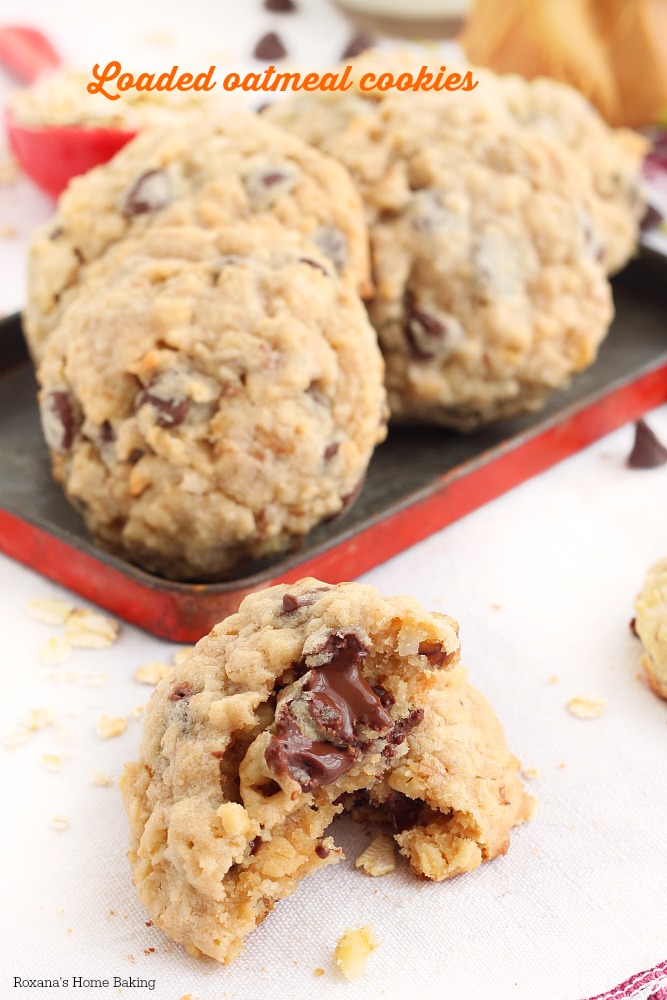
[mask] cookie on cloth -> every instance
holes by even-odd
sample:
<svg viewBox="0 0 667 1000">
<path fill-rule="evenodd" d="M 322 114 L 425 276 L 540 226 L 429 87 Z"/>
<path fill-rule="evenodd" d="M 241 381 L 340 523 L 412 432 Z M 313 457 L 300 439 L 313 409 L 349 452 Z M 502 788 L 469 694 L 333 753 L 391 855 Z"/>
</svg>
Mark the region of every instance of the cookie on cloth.
<svg viewBox="0 0 667 1000">
<path fill-rule="evenodd" d="M 636 601 L 635 607 L 636 611 L 635 628 L 644 648 L 642 663 L 650 685 L 654 692 L 663 698 L 667 698 L 667 559 L 663 559 L 650 568 L 646 576 L 644 586 Z"/>
<path fill-rule="evenodd" d="M 87 270 L 86 283 L 48 341 L 39 374 L 42 421 L 55 475 L 101 545 L 154 572 L 176 579 L 211 579 L 223 577 L 244 561 L 270 555 L 291 546 L 317 524 L 346 508 L 357 495 L 374 447 L 386 434 L 386 409 L 382 359 L 361 301 L 337 276 L 333 264 L 308 245 L 256 223 L 213 232 L 187 226 L 161 228 L 124 243 Z"/>
<path fill-rule="evenodd" d="M 158 686 L 148 707 L 138 762 L 127 764 L 120 784 L 131 827 L 130 861 L 136 888 L 154 923 L 194 955 L 205 954 L 227 964 L 239 954 L 245 936 L 309 873 L 340 860 L 341 852 L 326 831 L 334 816 L 361 798 L 373 797 L 374 811 L 392 820 L 393 798 L 406 798 L 415 813 L 396 838 L 416 871 L 435 880 L 467 870 L 507 849 L 510 828 L 529 817 L 531 803 L 518 780 L 518 762 L 510 756 L 501 731 L 487 704 L 469 689 L 459 667 L 458 625 L 446 615 L 427 612 L 409 597 L 385 598 L 371 587 L 353 583 L 331 586 L 311 578 L 292 585 L 279 585 L 245 598 L 238 612 L 215 627 L 180 668 Z"/>
<path fill-rule="evenodd" d="M 360 199 L 344 167 L 255 115 L 240 114 L 218 119 L 196 114 L 179 118 L 179 125 L 145 131 L 122 149 L 111 161 L 73 180 L 60 198 L 55 217 L 35 234 L 29 257 L 28 302 L 23 321 L 32 355 L 39 362 L 46 339 L 84 285 L 89 267 L 120 240 L 139 237 L 157 227 L 184 225 L 213 229 L 253 220 L 273 220 L 277 229 L 293 231 L 327 257 L 345 281 L 365 294 L 368 290 L 368 241 Z"/>
</svg>

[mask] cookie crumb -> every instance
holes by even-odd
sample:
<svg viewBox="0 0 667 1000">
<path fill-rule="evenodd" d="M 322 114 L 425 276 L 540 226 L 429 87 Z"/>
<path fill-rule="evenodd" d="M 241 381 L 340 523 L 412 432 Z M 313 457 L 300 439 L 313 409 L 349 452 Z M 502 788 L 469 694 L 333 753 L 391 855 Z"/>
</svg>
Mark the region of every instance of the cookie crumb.
<svg viewBox="0 0 667 1000">
<path fill-rule="evenodd" d="M 60 635 L 56 635 L 51 637 L 41 644 L 37 652 L 38 659 L 43 665 L 52 666 L 62 664 L 69 660 L 72 654 L 72 647 L 65 637 Z"/>
<path fill-rule="evenodd" d="M 558 683 L 560 679 L 558 675 L 552 674 L 547 679 L 548 683 L 553 685 Z"/>
<path fill-rule="evenodd" d="M 64 832 L 68 828 L 69 824 L 69 820 L 65 817 L 60 815 L 55 815 L 52 819 L 51 824 L 52 828 L 60 832 Z"/>
<path fill-rule="evenodd" d="M 103 738 L 110 738 L 115 737 L 124 733 L 128 725 L 127 720 L 123 717 L 112 717 L 104 715 L 98 719 L 97 730 L 99 735 Z"/>
<path fill-rule="evenodd" d="M 360 978 L 363 974 L 366 960 L 379 944 L 370 926 L 366 925 L 356 929 L 347 929 L 340 938 L 335 948 L 334 955 L 338 968 L 346 979 L 353 980 Z"/>
<path fill-rule="evenodd" d="M 324 975 L 325 974 L 325 970 L 323 968 L 319 967 L 314 970 L 314 974 L 316 977 L 320 977 Z"/>
<path fill-rule="evenodd" d="M 580 696 L 571 699 L 567 704 L 567 708 L 574 717 L 581 719 L 591 719 L 600 717 L 606 712 L 607 707 L 604 701 L 587 696 Z"/>
<path fill-rule="evenodd" d="M 43 764 L 46 769 L 52 772 L 58 772 L 62 770 L 63 766 L 63 759 L 60 755 L 52 754 L 44 754 L 41 758 Z"/>
<path fill-rule="evenodd" d="M 176 649 L 172 657 L 172 661 L 175 666 L 179 666 L 187 660 L 195 649 L 191 644 L 190 646 L 183 646 Z"/>
<path fill-rule="evenodd" d="M 139 683 L 155 686 L 163 679 L 171 674 L 173 667 L 161 661 L 152 661 L 137 668 L 134 674 L 134 679 Z"/>
<path fill-rule="evenodd" d="M 539 769 L 536 767 L 528 767 L 522 769 L 521 772 L 522 777 L 527 780 L 534 780 L 538 778 L 539 774 Z"/>
<path fill-rule="evenodd" d="M 77 610 L 72 613 L 67 620 L 65 628 L 65 639 L 73 646 L 78 648 L 95 649 L 107 648 L 115 642 L 119 633 L 119 623 L 113 619 L 98 612 L 86 610 Z"/>
<path fill-rule="evenodd" d="M 93 772 L 90 777 L 90 784 L 96 787 L 109 787 L 113 785 L 113 780 L 106 774 L 99 772 Z"/>
<path fill-rule="evenodd" d="M 394 848 L 394 840 L 383 834 L 376 836 L 355 861 L 355 868 L 362 867 L 371 877 L 378 877 L 391 872 L 396 868 Z"/>
<path fill-rule="evenodd" d="M 128 713 L 128 719 L 132 720 L 140 718 L 146 711 L 146 705 L 142 704 L 135 707 L 131 709 Z"/>
<path fill-rule="evenodd" d="M 35 620 L 51 626 L 63 625 L 74 610 L 74 606 L 70 603 L 59 599 L 51 598 L 39 598 L 28 601 L 27 606 L 28 615 Z"/>
<path fill-rule="evenodd" d="M 32 734 L 27 730 L 23 728 L 20 728 L 13 731 L 6 736 L 3 741 L 4 744 L 7 749 L 15 749 L 27 743 Z"/>
</svg>

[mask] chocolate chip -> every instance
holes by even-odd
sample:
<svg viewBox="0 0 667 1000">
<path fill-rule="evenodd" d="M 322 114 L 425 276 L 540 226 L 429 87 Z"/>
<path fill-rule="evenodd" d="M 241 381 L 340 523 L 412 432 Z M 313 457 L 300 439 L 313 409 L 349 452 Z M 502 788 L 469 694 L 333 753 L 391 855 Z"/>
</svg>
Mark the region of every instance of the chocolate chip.
<svg viewBox="0 0 667 1000">
<path fill-rule="evenodd" d="M 127 460 L 129 464 L 134 465 L 142 458 L 145 452 L 138 448 L 134 448 L 130 453 Z"/>
<path fill-rule="evenodd" d="M 391 708 L 395 703 L 395 698 L 381 686 L 377 685 L 372 685 L 373 690 L 379 698 L 381 703 L 384 708 Z"/>
<path fill-rule="evenodd" d="M 432 315 L 413 306 L 409 311 L 404 333 L 412 354 L 417 360 L 428 360 L 432 359 L 442 352 L 447 332 L 444 324 Z"/>
<path fill-rule="evenodd" d="M 146 921 L 145 922 L 145 926 L 149 927 L 153 926 L 153 922 L 152 920 L 148 920 Z"/>
<path fill-rule="evenodd" d="M 319 383 L 312 381 L 306 391 L 316 405 L 329 408 L 330 404 L 328 398 L 320 387 Z"/>
<path fill-rule="evenodd" d="M 153 169 L 143 173 L 135 182 L 126 195 L 122 207 L 122 214 L 127 217 L 132 217 L 142 214 L 155 212 L 167 206 L 172 199 L 171 184 L 168 176 L 163 170 Z"/>
<path fill-rule="evenodd" d="M 412 710 L 409 715 L 397 722 L 388 738 L 389 743 L 393 746 L 400 745 L 411 731 L 423 721 L 424 715 L 424 710 L 420 708 Z"/>
<path fill-rule="evenodd" d="M 317 787 L 330 784 L 353 767 L 359 755 L 358 749 L 351 747 L 342 749 L 325 742 L 311 740 L 303 735 L 298 724 L 287 707 L 276 721 L 276 731 L 271 737 L 265 752 L 265 759 L 268 766 L 278 776 L 287 775 L 298 783 L 304 791 L 308 792 Z"/>
<path fill-rule="evenodd" d="M 156 410 L 156 423 L 162 428 L 173 428 L 183 424 L 189 412 L 191 403 L 189 398 L 176 399 L 164 398 L 159 394 L 159 375 L 136 397 L 135 406 L 137 410 L 144 405 L 149 404 Z"/>
<path fill-rule="evenodd" d="M 369 34 L 365 32 L 358 32 L 350 39 L 341 56 L 342 59 L 349 59 L 354 58 L 373 46 L 375 42 L 374 38 Z"/>
<path fill-rule="evenodd" d="M 318 843 L 315 847 L 315 852 L 318 857 L 322 859 L 326 859 L 330 854 L 330 850 L 323 845 L 322 843 Z"/>
<path fill-rule="evenodd" d="M 342 506 L 341 510 L 345 510 L 351 506 L 354 503 L 361 493 L 365 483 L 365 474 L 353 490 L 342 498 Z"/>
<path fill-rule="evenodd" d="M 111 423 L 106 419 L 100 426 L 100 432 L 99 434 L 100 440 L 103 444 L 107 444 L 113 442 L 115 438 L 115 434 Z"/>
<path fill-rule="evenodd" d="M 324 453 L 324 459 L 329 460 L 333 458 L 337 453 L 340 446 L 340 442 L 333 442 L 326 447 Z"/>
<path fill-rule="evenodd" d="M 360 665 L 369 653 L 354 633 L 331 633 L 325 645 L 317 651 L 318 660 L 324 655 L 328 658 L 324 666 L 313 669 L 304 686 L 304 693 L 307 699 L 311 717 L 321 731 L 335 741 L 352 745 L 358 742 L 354 727 L 362 723 L 374 731 L 385 732 L 391 729 L 394 724 L 391 716 L 382 705 L 381 700 L 368 683 L 361 672 Z"/>
<path fill-rule="evenodd" d="M 654 205 L 649 203 L 642 219 L 640 228 L 643 233 L 649 232 L 659 227 L 664 219 L 662 212 Z"/>
<path fill-rule="evenodd" d="M 256 836 L 249 844 L 249 850 L 251 855 L 255 856 L 262 842 L 262 838 L 260 836 Z"/>
<path fill-rule="evenodd" d="M 171 693 L 168 700 L 175 702 L 189 698 L 194 694 L 188 682 L 184 682 L 176 686 Z"/>
<path fill-rule="evenodd" d="M 444 650 L 441 642 L 425 641 L 420 642 L 418 649 L 419 654 L 425 656 L 433 667 L 437 667 L 443 664 L 448 665 L 453 660 L 455 653 L 448 653 Z"/>
<path fill-rule="evenodd" d="M 635 441 L 631 452 L 627 460 L 627 465 L 634 469 L 647 469 L 659 467 L 667 463 L 667 449 L 656 436 L 642 418 L 635 424 Z"/>
<path fill-rule="evenodd" d="M 264 6 L 266 10 L 275 13 L 289 13 L 297 11 L 297 7 L 293 0 L 264 0 Z"/>
<path fill-rule="evenodd" d="M 278 170 L 273 170 L 262 174 L 262 182 L 265 187 L 272 187 L 285 181 L 290 175 L 286 172 Z"/>
<path fill-rule="evenodd" d="M 637 630 L 636 621 L 636 617 L 633 617 L 629 623 L 629 627 L 631 632 L 635 637 L 640 638 Z"/>
<path fill-rule="evenodd" d="M 416 825 L 424 803 L 420 800 L 412 799 L 400 793 L 396 793 L 381 807 L 387 813 L 395 833 L 400 833 Z"/>
<path fill-rule="evenodd" d="M 282 601 L 282 609 L 283 613 L 291 613 L 297 610 L 300 606 L 299 598 L 286 592 L 283 596 Z"/>
<path fill-rule="evenodd" d="M 314 243 L 322 253 L 332 261 L 336 269 L 339 273 L 345 268 L 348 258 L 348 248 L 346 236 L 339 229 L 329 226 L 322 226 L 315 231 L 312 237 Z"/>
<path fill-rule="evenodd" d="M 45 395 L 41 408 L 42 421 L 45 437 L 49 446 L 57 452 L 62 454 L 70 451 L 76 434 L 80 425 L 80 420 L 71 395 L 65 390 L 54 390 Z"/>
<path fill-rule="evenodd" d="M 287 51 L 280 37 L 274 32 L 269 32 L 260 38 L 256 44 L 253 52 L 253 56 L 258 59 L 265 60 L 278 60 L 287 56 Z"/>
</svg>

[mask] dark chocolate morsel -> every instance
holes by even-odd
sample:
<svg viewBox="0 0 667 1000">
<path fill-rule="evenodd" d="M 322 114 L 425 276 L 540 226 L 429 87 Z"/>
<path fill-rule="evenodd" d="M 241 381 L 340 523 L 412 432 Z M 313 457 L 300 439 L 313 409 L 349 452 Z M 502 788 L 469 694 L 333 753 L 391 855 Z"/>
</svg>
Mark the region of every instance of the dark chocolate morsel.
<svg viewBox="0 0 667 1000">
<path fill-rule="evenodd" d="M 260 38 L 256 44 L 253 51 L 253 56 L 258 59 L 265 60 L 277 60 L 283 58 L 287 55 L 287 51 L 280 37 L 274 32 L 269 32 Z"/>
<path fill-rule="evenodd" d="M 273 13 L 289 13 L 297 11 L 297 6 L 294 2 L 294 0 L 264 0 L 264 5 L 265 9 Z"/>
<path fill-rule="evenodd" d="M 123 215 L 130 218 L 137 215 L 155 212 L 167 206 L 172 199 L 171 184 L 168 176 L 163 170 L 153 169 L 142 173 L 126 194 L 122 207 Z"/>
<path fill-rule="evenodd" d="M 44 401 L 44 417 L 45 435 L 50 446 L 60 453 L 65 453 L 70 451 L 80 423 L 72 398 L 68 392 L 63 390 L 54 390 L 46 395 Z"/>
<path fill-rule="evenodd" d="M 365 474 L 360 480 L 356 487 L 348 494 L 342 497 L 342 510 L 346 510 L 348 508 L 355 502 L 361 493 L 365 483 Z"/>
<path fill-rule="evenodd" d="M 340 446 L 340 442 L 333 442 L 325 448 L 324 455 L 325 460 L 329 460 L 333 458 L 337 453 Z"/>
<path fill-rule="evenodd" d="M 113 442 L 115 435 L 112 425 L 107 419 L 100 426 L 100 439 L 102 443 L 107 444 Z"/>
<path fill-rule="evenodd" d="M 443 664 L 448 665 L 454 657 L 454 653 L 447 654 L 441 642 L 423 640 L 419 645 L 418 650 L 419 654 L 424 656 L 428 659 L 430 664 L 435 667 L 440 666 Z"/>
<path fill-rule="evenodd" d="M 441 351 L 446 338 L 446 329 L 443 323 L 430 314 L 413 306 L 408 314 L 404 333 L 412 354 L 417 360 L 429 360 L 437 356 Z"/>
<path fill-rule="evenodd" d="M 424 715 L 424 710 L 420 708 L 412 710 L 409 715 L 397 722 L 388 738 L 389 743 L 394 746 L 400 745 L 411 731 L 423 721 Z"/>
<path fill-rule="evenodd" d="M 349 59 L 354 58 L 373 46 L 374 44 L 374 38 L 369 34 L 365 32 L 357 32 L 349 41 L 341 56 L 342 59 Z"/>
<path fill-rule="evenodd" d="M 194 694 L 188 682 L 183 682 L 174 688 L 169 696 L 169 700 L 174 702 L 189 698 Z"/>
<path fill-rule="evenodd" d="M 330 853 L 329 849 L 325 847 L 322 843 L 318 843 L 315 848 L 315 852 L 318 857 L 322 859 L 326 859 Z"/>
<path fill-rule="evenodd" d="M 400 833 L 417 825 L 418 820 L 424 804 L 421 800 L 412 799 L 400 793 L 396 793 L 381 806 L 382 810 L 387 814 L 395 833 Z"/>
<path fill-rule="evenodd" d="M 151 392 L 151 388 L 154 388 L 158 381 L 159 376 L 137 395 L 135 406 L 137 410 L 145 404 L 149 404 L 156 410 L 156 422 L 160 427 L 171 428 L 181 425 L 187 417 L 190 407 L 190 399 L 186 397 L 178 400 L 162 398 L 156 391 Z"/>
<path fill-rule="evenodd" d="M 640 419 L 635 426 L 635 439 L 633 448 L 627 460 L 627 464 L 630 468 L 639 469 L 648 469 L 657 467 L 667 464 L 667 449 L 656 436 L 644 420 Z"/>
<path fill-rule="evenodd" d="M 250 853 L 253 857 L 257 852 L 262 842 L 262 838 L 260 836 L 256 836 L 252 841 L 250 841 L 249 847 Z"/>
<path fill-rule="evenodd" d="M 291 613 L 297 610 L 300 606 L 299 598 L 289 593 L 284 593 L 282 600 L 282 609 L 283 613 Z"/>
<path fill-rule="evenodd" d="M 629 627 L 631 632 L 635 637 L 640 638 L 637 630 L 636 621 L 636 617 L 632 617 L 629 623 Z"/>
</svg>

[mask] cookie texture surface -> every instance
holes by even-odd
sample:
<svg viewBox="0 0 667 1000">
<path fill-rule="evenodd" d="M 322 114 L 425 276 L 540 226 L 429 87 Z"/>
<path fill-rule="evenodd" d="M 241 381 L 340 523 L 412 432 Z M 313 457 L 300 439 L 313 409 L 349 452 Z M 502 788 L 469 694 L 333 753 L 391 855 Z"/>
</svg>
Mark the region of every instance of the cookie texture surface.
<svg viewBox="0 0 667 1000">
<path fill-rule="evenodd" d="M 371 587 L 358 584 L 329 585 L 307 578 L 292 586 L 280 585 L 246 598 L 238 611 L 200 641 L 191 657 L 156 689 L 147 712 L 139 760 L 126 766 L 120 785 L 131 828 L 130 862 L 136 887 L 154 922 L 191 953 L 230 962 L 240 953 L 244 937 L 308 874 L 339 860 L 342 854 L 326 831 L 333 818 L 347 807 L 369 810 L 397 831 L 396 839 L 416 873 L 436 880 L 470 870 L 507 849 L 510 828 L 530 816 L 531 804 L 518 779 L 518 767 L 488 706 L 467 684 L 459 659 L 458 628 L 449 616 L 429 613 L 409 597 L 384 598 Z"/>
<path fill-rule="evenodd" d="M 28 302 L 23 321 L 33 358 L 40 360 L 44 343 L 86 280 L 88 267 L 122 239 L 138 237 L 158 227 L 195 226 L 209 229 L 256 220 L 296 233 L 330 259 L 343 279 L 364 293 L 368 291 L 368 242 L 359 195 L 342 166 L 254 115 L 231 115 L 222 120 L 193 114 L 179 117 L 179 126 L 145 131 L 120 151 L 113 160 L 73 180 L 59 201 L 56 216 L 36 233 L 29 257 Z"/>
<path fill-rule="evenodd" d="M 368 308 L 387 363 L 387 385 L 392 416 L 404 419 L 433 421 L 468 430 L 497 418 L 537 409 L 554 389 L 566 384 L 572 374 L 592 363 L 613 314 L 610 289 L 601 264 L 590 211 L 590 185 L 578 161 L 561 144 L 536 132 L 469 120 L 440 129 L 429 101 L 400 101 L 401 96 L 375 104 L 375 112 L 354 118 L 339 138 L 336 150 L 360 185 L 370 225 L 376 293 Z"/>
<path fill-rule="evenodd" d="M 286 548 L 321 521 L 346 508 L 359 491 L 373 448 L 387 433 L 382 358 L 362 303 L 338 277 L 333 264 L 297 239 L 278 238 L 256 223 L 213 232 L 185 225 L 151 231 L 138 240 L 128 240 L 87 270 L 86 284 L 49 339 L 39 373 L 41 416 L 56 475 L 98 542 L 153 572 L 177 579 L 211 579 L 223 576 L 244 560 L 259 558 Z"/>
<path fill-rule="evenodd" d="M 636 630 L 644 648 L 642 663 L 652 689 L 661 697 L 667 698 L 667 558 L 657 563 L 648 571 L 643 588 L 636 601 Z"/>
</svg>

